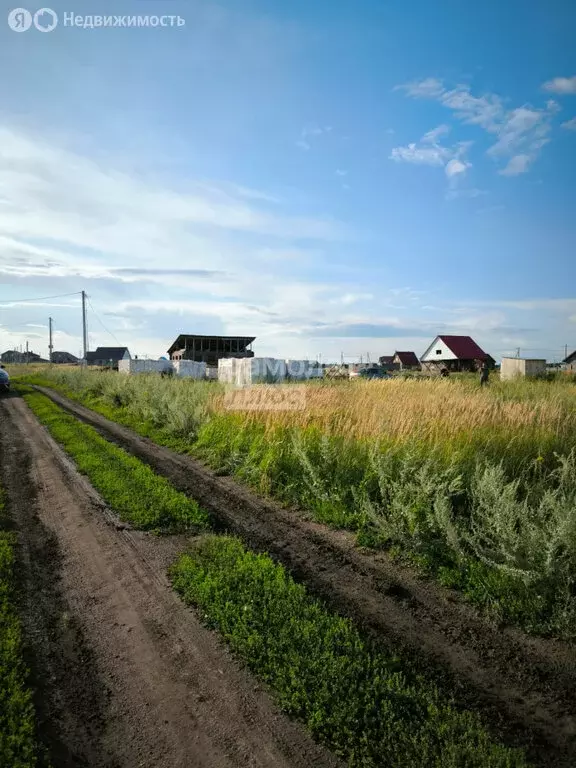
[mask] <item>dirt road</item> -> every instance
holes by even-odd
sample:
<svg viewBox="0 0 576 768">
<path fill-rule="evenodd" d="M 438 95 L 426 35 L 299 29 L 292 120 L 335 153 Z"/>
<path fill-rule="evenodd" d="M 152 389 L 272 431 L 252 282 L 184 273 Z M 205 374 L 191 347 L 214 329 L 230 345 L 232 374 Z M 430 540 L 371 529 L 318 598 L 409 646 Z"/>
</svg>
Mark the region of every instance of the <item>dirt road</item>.
<svg viewBox="0 0 576 768">
<path fill-rule="evenodd" d="M 530 758 L 544 766 L 572 766 L 576 764 L 576 649 L 552 640 L 531 638 L 511 628 L 491 626 L 455 594 L 423 580 L 391 562 L 383 553 L 363 553 L 355 546 L 352 536 L 312 523 L 297 512 L 256 496 L 229 478 L 219 477 L 199 462 L 166 449 L 52 391 L 41 388 L 52 399 L 169 478 L 175 486 L 197 499 L 222 526 L 238 534 L 251 546 L 270 552 L 332 605 L 420 663 L 427 671 L 435 670 L 462 706 L 480 711 L 507 743 L 529 745 Z"/>
<path fill-rule="evenodd" d="M 28 659 L 37 689 L 36 701 L 43 735 L 56 768 L 85 766 L 113 768 L 225 768 L 239 766 L 258 766 L 270 768 L 336 768 L 339 761 L 312 742 L 303 730 L 280 714 L 267 695 L 227 653 L 214 634 L 205 629 L 172 591 L 165 575 L 166 567 L 186 544 L 180 538 L 160 538 L 119 528 L 93 489 L 75 470 L 21 400 L 12 396 L 0 402 L 0 457 L 9 510 L 19 533 L 20 582 L 23 588 L 23 617 Z"/>
</svg>

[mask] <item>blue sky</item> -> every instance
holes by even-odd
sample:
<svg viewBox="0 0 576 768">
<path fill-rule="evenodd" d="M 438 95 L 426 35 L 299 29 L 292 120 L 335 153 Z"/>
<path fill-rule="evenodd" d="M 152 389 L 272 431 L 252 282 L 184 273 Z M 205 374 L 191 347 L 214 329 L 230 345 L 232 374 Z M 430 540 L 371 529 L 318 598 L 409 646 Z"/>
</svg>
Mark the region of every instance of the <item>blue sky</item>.
<svg viewBox="0 0 576 768">
<path fill-rule="evenodd" d="M 36 301 L 85 289 L 90 297 L 90 345 L 126 343 L 134 354 L 159 356 L 180 332 L 256 335 L 256 354 L 352 360 L 410 348 L 421 354 L 438 332 L 470 334 L 495 357 L 515 353 L 559 359 L 565 344 L 576 349 L 576 50 L 573 44 L 576 7 L 570 2 L 367 2 L 232 0 L 219 3 L 146 0 L 99 2 L 51 3 L 61 22 L 52 32 L 13 32 L 5 21 L 12 4 L 3 4 L 0 44 L 0 349 L 26 344 L 46 355 L 47 316 L 55 318 L 56 347 L 77 353 L 81 346 L 78 296 Z M 187 23 L 181 27 L 83 29 L 62 26 L 64 12 L 85 15 L 179 14 Z"/>
</svg>

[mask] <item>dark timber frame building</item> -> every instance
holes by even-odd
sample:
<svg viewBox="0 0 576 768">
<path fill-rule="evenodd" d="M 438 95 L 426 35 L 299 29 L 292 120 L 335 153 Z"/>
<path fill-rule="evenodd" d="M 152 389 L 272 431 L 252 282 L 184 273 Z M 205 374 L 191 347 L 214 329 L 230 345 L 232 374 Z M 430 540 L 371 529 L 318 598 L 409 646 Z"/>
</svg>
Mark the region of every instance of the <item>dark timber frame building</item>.
<svg viewBox="0 0 576 768">
<path fill-rule="evenodd" d="M 219 359 L 226 358 L 249 358 L 254 356 L 251 346 L 256 337 L 188 335 L 180 334 L 168 350 L 171 360 L 189 360 L 206 363 L 210 365 L 217 365 Z"/>
</svg>

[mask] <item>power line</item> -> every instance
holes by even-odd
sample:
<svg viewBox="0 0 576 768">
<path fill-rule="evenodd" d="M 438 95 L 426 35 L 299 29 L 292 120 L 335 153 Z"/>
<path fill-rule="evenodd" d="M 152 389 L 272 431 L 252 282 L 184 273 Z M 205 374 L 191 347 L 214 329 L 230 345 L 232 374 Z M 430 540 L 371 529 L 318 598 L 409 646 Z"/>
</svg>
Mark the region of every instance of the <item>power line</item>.
<svg viewBox="0 0 576 768">
<path fill-rule="evenodd" d="M 87 296 L 88 303 L 92 311 L 96 317 L 98 321 L 105 331 L 120 345 L 120 343 L 116 336 L 108 329 L 100 318 L 96 311 L 93 307 L 91 303 L 89 298 Z"/>
<path fill-rule="evenodd" d="M 30 302 L 39 301 L 43 301 L 51 299 L 67 297 L 73 296 L 82 294 L 80 290 L 76 292 L 70 293 L 51 296 L 35 298 L 31 298 L 21 299 L 14 300 L 12 299 L 7 302 L 9 304 Z"/>
</svg>

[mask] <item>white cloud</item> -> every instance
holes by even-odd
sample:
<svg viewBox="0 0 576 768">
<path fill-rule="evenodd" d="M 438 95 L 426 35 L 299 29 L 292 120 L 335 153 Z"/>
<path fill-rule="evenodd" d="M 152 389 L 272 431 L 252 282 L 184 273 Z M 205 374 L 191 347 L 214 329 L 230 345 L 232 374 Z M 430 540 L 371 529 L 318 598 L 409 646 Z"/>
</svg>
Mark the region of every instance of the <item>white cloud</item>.
<svg viewBox="0 0 576 768">
<path fill-rule="evenodd" d="M 445 174 L 449 181 L 449 188 L 446 195 L 446 199 L 454 199 L 459 196 L 458 188 L 468 170 L 473 165 L 465 159 L 465 155 L 471 145 L 471 142 L 460 142 L 450 147 L 442 146 L 439 142 L 440 138 L 450 132 L 450 128 L 445 125 L 441 125 L 423 135 L 420 144 L 412 143 L 403 147 L 397 147 L 392 150 L 389 159 L 400 162 L 440 167 L 444 167 Z"/>
<path fill-rule="evenodd" d="M 333 300 L 333 303 L 337 303 L 345 305 L 349 305 L 363 301 L 370 301 L 374 298 L 373 294 L 369 293 L 347 293 Z"/>
<path fill-rule="evenodd" d="M 544 83 L 542 87 L 547 91 L 563 95 L 568 94 L 576 94 L 576 75 L 571 77 L 557 77 Z"/>
<path fill-rule="evenodd" d="M 335 172 L 336 175 L 340 177 L 344 177 L 347 176 L 348 172 L 347 170 L 339 169 L 338 168 Z"/>
<path fill-rule="evenodd" d="M 489 154 L 496 155 L 505 155 L 514 152 L 518 147 L 527 146 L 533 151 L 540 149 L 548 140 L 546 136 L 550 130 L 550 115 L 555 109 L 540 110 L 532 109 L 525 106 L 510 111 L 506 114 L 497 130 L 498 140 L 489 150 Z"/>
<path fill-rule="evenodd" d="M 389 159 L 399 162 L 404 162 L 434 166 L 443 166 L 450 157 L 451 153 L 449 149 L 440 146 L 434 147 L 418 147 L 416 143 L 411 143 L 406 146 L 393 148 Z"/>
<path fill-rule="evenodd" d="M 529 155 L 523 154 L 512 156 L 503 170 L 498 171 L 500 174 L 506 176 L 516 176 L 527 172 L 531 163 L 532 159 Z"/>
<path fill-rule="evenodd" d="M 428 79 L 417 83 L 400 86 L 410 96 L 433 99 L 452 111 L 457 119 L 468 125 L 477 125 L 489 134 L 497 137 L 495 143 L 488 149 L 488 154 L 495 157 L 515 156 L 502 172 L 505 175 L 515 175 L 528 169 L 529 165 L 535 161 L 541 149 L 548 143 L 552 117 L 559 109 L 559 105 L 553 100 L 548 100 L 544 109 L 538 109 L 526 104 L 517 108 L 507 109 L 504 100 L 496 94 L 488 93 L 478 96 L 474 95 L 468 85 L 459 85 L 449 91 L 438 81 Z M 524 162 L 524 170 L 513 172 Z M 518 156 L 529 160 L 516 160 Z"/>
<path fill-rule="evenodd" d="M 478 97 L 472 95 L 468 86 L 459 86 L 454 89 L 443 94 L 440 99 L 443 105 L 455 111 L 456 117 L 469 124 L 476 124 L 489 131 L 495 131 L 503 111 L 502 100 L 497 95 L 489 94 Z"/>
<path fill-rule="evenodd" d="M 396 86 L 395 90 L 402 89 L 410 96 L 417 98 L 434 98 L 440 96 L 444 91 L 444 89 L 442 81 L 435 78 L 427 78 L 421 81 L 415 81 L 404 85 Z"/>
<path fill-rule="evenodd" d="M 445 172 L 448 177 L 453 177 L 459 174 L 465 173 L 468 168 L 470 167 L 470 163 L 464 162 L 459 159 L 453 158 L 446 164 L 445 168 Z"/>
<path fill-rule="evenodd" d="M 436 145 L 441 137 L 449 133 L 451 129 L 448 125 L 442 124 L 436 128 L 429 131 L 422 137 L 421 142 Z"/>
<path fill-rule="evenodd" d="M 139 338 L 156 339 L 156 353 L 164 353 L 169 339 L 185 326 L 193 328 L 203 321 L 206 332 L 269 334 L 286 324 L 276 321 L 274 313 L 310 319 L 325 311 L 330 296 L 350 292 L 351 286 L 338 286 L 334 276 L 330 285 L 295 280 L 303 262 L 321 267 L 330 258 L 323 250 L 345 233 L 342 225 L 327 218 L 292 214 L 288 201 L 272 202 L 269 195 L 228 182 L 187 179 L 177 188 L 145 173 L 127 172 L 109 160 L 107 165 L 0 124 L 0 297 L 4 297 L 2 320 L 11 327 L 2 331 L 2 346 L 25 342 L 23 323 L 43 323 L 52 312 L 58 327 L 78 328 L 77 299 L 20 303 L 16 299 L 88 290 L 100 316 L 107 316 L 135 297 L 145 309 L 127 320 L 114 316 L 107 325 L 138 350 Z M 155 330 L 147 301 L 170 303 L 161 331 Z M 92 328 L 97 344 L 108 341 L 93 321 Z M 72 332 L 73 352 L 82 344 Z M 304 246 L 301 241 L 313 241 L 314 247 Z M 199 312 L 203 310 L 210 320 L 203 320 Z M 142 157 L 142 168 L 145 172 L 147 159 Z"/>
<path fill-rule="evenodd" d="M 576 131 L 576 117 L 562 123 L 561 127 L 568 130 L 572 130 Z"/>
<path fill-rule="evenodd" d="M 531 299 L 515 300 L 469 301 L 468 304 L 473 305 L 483 305 L 498 306 L 530 311 L 546 310 L 558 313 L 568 313 L 576 311 L 576 298 L 533 298 Z"/>
</svg>

